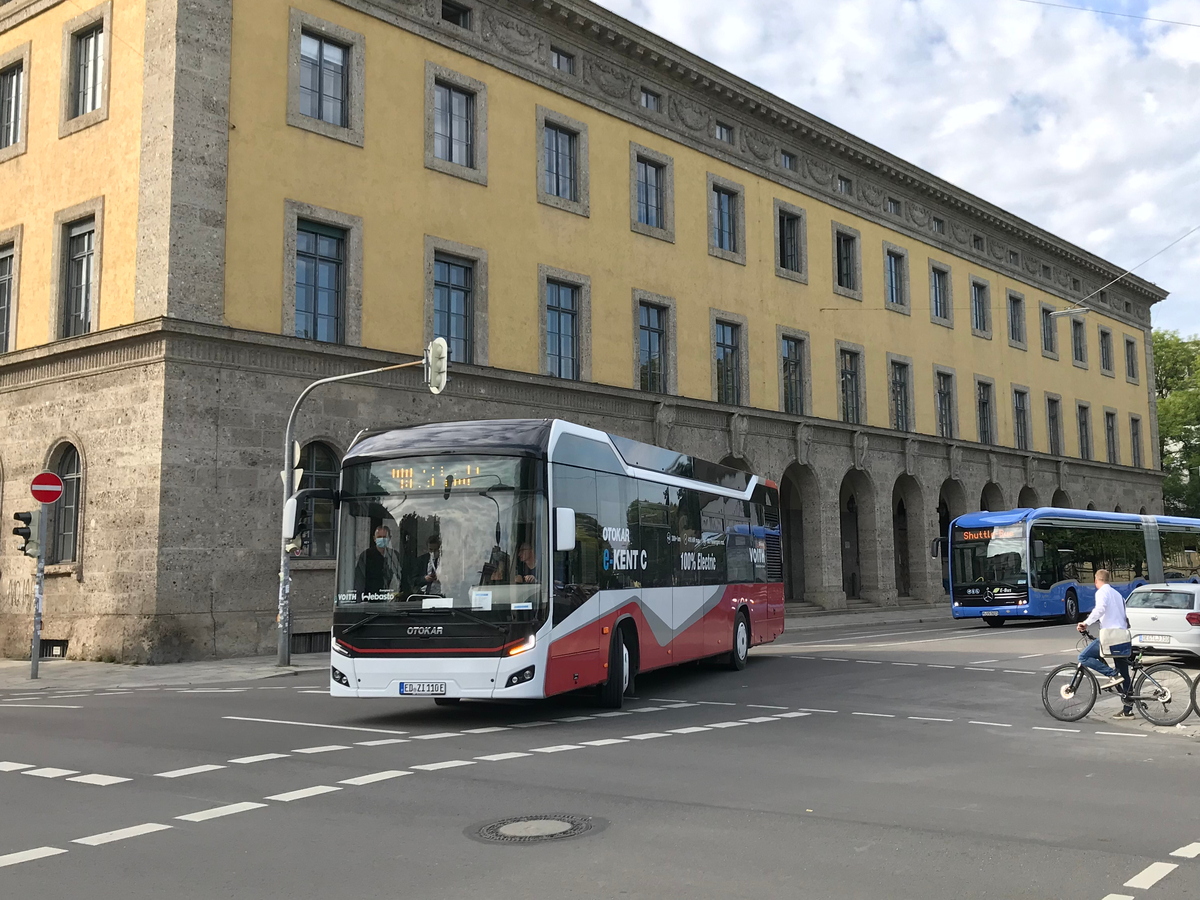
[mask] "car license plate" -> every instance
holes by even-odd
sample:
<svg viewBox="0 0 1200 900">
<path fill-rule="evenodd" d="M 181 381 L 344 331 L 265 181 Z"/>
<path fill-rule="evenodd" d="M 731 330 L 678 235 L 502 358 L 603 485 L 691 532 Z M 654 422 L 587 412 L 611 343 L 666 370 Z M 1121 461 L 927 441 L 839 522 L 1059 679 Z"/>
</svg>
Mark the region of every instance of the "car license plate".
<svg viewBox="0 0 1200 900">
<path fill-rule="evenodd" d="M 993 616 L 999 616 L 999 611 L 984 611 L 981 615 L 986 617 Z"/>
<path fill-rule="evenodd" d="M 399 685 L 399 694 L 409 696 L 437 696 L 446 694 L 446 682 L 401 682 Z"/>
<path fill-rule="evenodd" d="M 1136 637 L 1141 642 L 1155 644 L 1165 644 L 1170 643 L 1170 637 L 1166 635 L 1152 634 L 1141 634 Z"/>
</svg>

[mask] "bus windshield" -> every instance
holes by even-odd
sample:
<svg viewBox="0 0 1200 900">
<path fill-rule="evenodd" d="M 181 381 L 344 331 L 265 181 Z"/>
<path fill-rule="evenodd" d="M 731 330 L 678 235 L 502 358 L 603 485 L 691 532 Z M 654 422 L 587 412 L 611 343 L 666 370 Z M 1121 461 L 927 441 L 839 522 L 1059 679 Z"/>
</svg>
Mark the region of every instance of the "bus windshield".
<svg viewBox="0 0 1200 900">
<path fill-rule="evenodd" d="M 975 583 L 1016 588 L 1027 586 L 1027 557 L 1024 525 L 970 528 L 966 529 L 955 527 L 953 534 L 952 557 L 953 582 L 956 587 Z"/>
<path fill-rule="evenodd" d="M 405 609 L 460 610 L 465 617 L 497 623 L 545 620 L 550 597 L 545 572 L 546 551 L 541 464 L 533 460 L 499 457 L 437 457 L 400 459 L 349 466 L 343 470 L 336 603 L 339 608 L 356 608 L 371 614 Z"/>
</svg>

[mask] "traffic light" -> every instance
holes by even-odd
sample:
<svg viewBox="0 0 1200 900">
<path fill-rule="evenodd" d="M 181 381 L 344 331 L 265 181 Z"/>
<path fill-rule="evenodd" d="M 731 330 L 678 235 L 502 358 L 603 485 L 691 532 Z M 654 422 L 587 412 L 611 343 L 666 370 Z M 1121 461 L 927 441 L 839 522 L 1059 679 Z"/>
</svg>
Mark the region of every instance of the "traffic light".
<svg viewBox="0 0 1200 900">
<path fill-rule="evenodd" d="M 40 521 L 41 513 L 39 509 L 31 512 L 19 512 L 14 514 L 14 519 L 22 524 L 13 529 L 13 534 L 25 541 L 19 549 L 24 555 L 35 558 L 39 556 L 40 552 L 38 537 L 40 530 Z"/>
<path fill-rule="evenodd" d="M 434 339 L 428 346 L 425 353 L 425 382 L 433 394 L 440 394 L 445 388 L 448 378 L 448 346 L 444 338 L 439 337 Z"/>
</svg>

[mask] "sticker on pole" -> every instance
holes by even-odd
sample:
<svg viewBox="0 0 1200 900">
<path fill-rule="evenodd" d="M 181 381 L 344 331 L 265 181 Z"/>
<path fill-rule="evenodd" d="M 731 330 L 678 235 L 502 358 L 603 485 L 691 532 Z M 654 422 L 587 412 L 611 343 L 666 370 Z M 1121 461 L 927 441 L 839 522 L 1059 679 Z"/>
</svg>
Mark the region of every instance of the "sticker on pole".
<svg viewBox="0 0 1200 900">
<path fill-rule="evenodd" d="M 35 476 L 31 485 L 31 492 L 34 499 L 41 503 L 54 503 L 61 497 L 64 487 L 62 479 L 57 475 L 51 472 L 42 472 Z"/>
</svg>

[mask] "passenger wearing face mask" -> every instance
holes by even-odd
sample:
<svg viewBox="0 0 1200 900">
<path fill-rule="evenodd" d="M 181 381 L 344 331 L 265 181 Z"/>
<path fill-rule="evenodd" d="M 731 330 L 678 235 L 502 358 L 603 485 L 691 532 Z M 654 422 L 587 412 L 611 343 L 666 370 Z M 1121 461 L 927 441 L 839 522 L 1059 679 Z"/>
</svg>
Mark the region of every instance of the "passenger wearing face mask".
<svg viewBox="0 0 1200 900">
<path fill-rule="evenodd" d="M 380 594 L 399 590 L 403 583 L 401 555 L 390 545 L 390 528 L 381 524 L 374 532 L 373 542 L 358 558 L 355 569 L 355 590 L 369 595 Z M 371 596 L 369 600 L 383 600 L 391 598 Z"/>
</svg>

